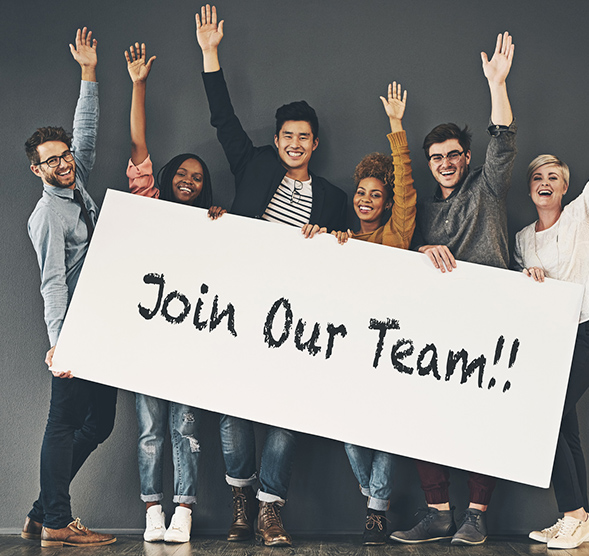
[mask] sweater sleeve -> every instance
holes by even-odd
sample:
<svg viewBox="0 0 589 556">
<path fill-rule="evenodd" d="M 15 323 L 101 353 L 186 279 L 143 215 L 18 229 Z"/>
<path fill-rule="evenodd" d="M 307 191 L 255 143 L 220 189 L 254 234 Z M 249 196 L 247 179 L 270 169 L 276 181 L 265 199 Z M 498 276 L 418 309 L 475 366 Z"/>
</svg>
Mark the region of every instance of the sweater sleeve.
<svg viewBox="0 0 589 556">
<path fill-rule="evenodd" d="M 417 194 L 413 185 L 411 162 L 407 141 L 406 132 L 391 133 L 387 136 L 389 140 L 392 152 L 394 165 L 394 202 L 389 220 L 383 229 L 383 244 L 405 249 L 409 248 L 415 228 Z"/>
<path fill-rule="evenodd" d="M 159 198 L 160 191 L 155 185 L 152 164 L 149 154 L 143 162 L 136 166 L 135 166 L 130 159 L 129 161 L 126 173 L 129 180 L 129 188 L 131 193 L 148 197 Z"/>
</svg>

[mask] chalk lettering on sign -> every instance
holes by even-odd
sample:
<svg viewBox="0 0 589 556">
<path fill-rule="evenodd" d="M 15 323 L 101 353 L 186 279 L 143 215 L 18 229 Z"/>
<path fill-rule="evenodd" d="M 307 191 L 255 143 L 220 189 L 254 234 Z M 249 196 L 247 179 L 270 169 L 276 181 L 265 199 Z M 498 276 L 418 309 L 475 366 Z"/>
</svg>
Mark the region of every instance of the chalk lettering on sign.
<svg viewBox="0 0 589 556">
<path fill-rule="evenodd" d="M 267 315 L 263 330 L 264 342 L 271 348 L 279 348 L 289 339 L 294 319 L 294 315 L 290 301 L 284 297 L 275 301 Z M 308 340 L 303 340 L 307 323 L 303 318 L 299 318 L 295 327 L 294 344 L 296 349 L 315 357 L 323 349 L 319 342 L 321 331 L 321 326 L 319 322 L 314 323 Z M 343 339 L 347 334 L 347 328 L 342 324 L 336 326 L 332 323 L 327 323 L 326 329 L 328 336 L 325 354 L 326 360 L 332 356 L 336 336 L 340 335 Z"/>
<path fill-rule="evenodd" d="M 138 307 L 140 315 L 147 320 L 152 319 L 159 312 L 168 323 L 175 325 L 181 324 L 190 313 L 192 306 L 187 296 L 177 290 L 172 291 L 164 297 L 164 291 L 165 279 L 163 274 L 149 273 L 143 276 L 143 283 L 158 285 L 157 299 L 154 309 L 148 309 L 139 303 Z M 237 337 L 237 333 L 235 325 L 235 306 L 229 302 L 224 309 L 219 312 L 219 295 L 214 296 L 209 319 L 201 320 L 201 314 L 204 304 L 203 298 L 199 297 L 194 311 L 193 324 L 197 330 L 204 330 L 209 325 L 209 332 L 213 332 L 225 319 L 228 331 L 232 336 Z M 203 283 L 200 290 L 202 295 L 208 294 L 209 289 L 208 285 Z"/>
<path fill-rule="evenodd" d="M 393 346 L 390 353 L 391 363 L 394 369 L 401 373 L 412 375 L 416 369 L 419 376 L 431 375 L 437 380 L 441 380 L 439 365 L 439 351 L 436 345 L 432 343 L 426 344 L 418 354 L 415 366 L 410 365 L 409 358 L 414 355 L 416 350 L 413 340 L 409 338 L 399 338 Z M 466 349 L 448 350 L 444 380 L 448 382 L 459 368 L 460 384 L 466 384 L 473 376 L 477 376 L 477 384 L 479 388 L 483 388 L 487 358 L 483 353 L 471 360 Z M 374 368 L 378 368 L 388 330 L 400 330 L 399 321 L 391 318 L 380 320 L 372 318 L 369 322 L 368 328 L 379 332 L 373 363 Z M 494 366 L 500 361 L 505 341 L 504 337 L 500 336 L 496 344 L 493 362 Z M 515 364 L 521 341 L 517 339 L 512 344 L 509 361 L 509 369 Z M 493 376 L 489 381 L 487 387 L 489 389 L 493 388 L 497 382 Z M 507 380 L 504 385 L 503 392 L 509 391 L 511 383 Z"/>
</svg>

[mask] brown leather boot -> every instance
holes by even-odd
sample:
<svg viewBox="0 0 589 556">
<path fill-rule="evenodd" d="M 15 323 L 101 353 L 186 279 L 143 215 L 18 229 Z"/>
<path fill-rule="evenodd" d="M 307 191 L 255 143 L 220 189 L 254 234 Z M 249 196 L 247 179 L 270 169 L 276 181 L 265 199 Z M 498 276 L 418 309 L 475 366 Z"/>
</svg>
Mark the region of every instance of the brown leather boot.
<svg viewBox="0 0 589 556">
<path fill-rule="evenodd" d="M 82 546 L 96 546 L 107 545 L 115 542 L 116 538 L 112 535 L 93 532 L 80 523 L 79 517 L 74 520 L 67 527 L 59 529 L 52 529 L 43 527 L 41 535 L 41 547 L 62 547 L 63 545 L 84 547 Z"/>
<path fill-rule="evenodd" d="M 43 524 L 30 519 L 27 515 L 21 534 L 21 538 L 29 540 L 39 540 L 41 537 L 42 525 Z"/>
<path fill-rule="evenodd" d="M 292 546 L 292 540 L 290 536 L 285 530 L 282 523 L 280 512 L 283 503 L 278 502 L 260 502 L 260 507 L 258 517 L 258 530 L 266 546 Z"/>
<path fill-rule="evenodd" d="M 246 487 L 232 487 L 233 501 L 233 521 L 227 536 L 227 540 L 232 542 L 249 540 L 253 537 L 254 523 L 258 510 L 258 502 L 251 486 Z"/>
</svg>

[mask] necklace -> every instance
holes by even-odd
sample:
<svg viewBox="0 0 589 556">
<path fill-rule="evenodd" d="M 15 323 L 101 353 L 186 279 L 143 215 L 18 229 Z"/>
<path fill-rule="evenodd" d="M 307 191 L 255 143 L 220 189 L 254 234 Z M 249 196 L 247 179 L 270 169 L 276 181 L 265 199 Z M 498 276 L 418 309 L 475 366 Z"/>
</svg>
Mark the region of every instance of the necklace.
<svg viewBox="0 0 589 556">
<path fill-rule="evenodd" d="M 557 274 L 556 279 L 559 280 L 560 278 L 560 263 L 559 240 L 560 216 L 559 218 L 556 231 L 556 242 L 557 264 Z M 537 221 L 535 226 L 534 237 L 534 249 L 536 257 L 539 261 L 542 269 L 548 278 L 548 273 L 544 264 L 538 253 L 537 237 L 538 231 L 536 231 L 539 221 Z M 550 229 L 549 227 L 547 230 L 541 230 L 546 231 Z"/>
</svg>

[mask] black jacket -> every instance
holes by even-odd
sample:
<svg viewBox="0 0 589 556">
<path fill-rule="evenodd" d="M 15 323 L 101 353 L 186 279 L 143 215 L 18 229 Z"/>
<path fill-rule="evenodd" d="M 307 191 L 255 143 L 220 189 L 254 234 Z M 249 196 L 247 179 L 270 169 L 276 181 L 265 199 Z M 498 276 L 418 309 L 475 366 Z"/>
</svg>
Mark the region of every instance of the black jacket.
<svg viewBox="0 0 589 556">
<path fill-rule="evenodd" d="M 241 125 L 233 109 L 222 70 L 215 72 L 202 74 L 211 114 L 211 124 L 217 129 L 217 136 L 229 162 L 231 171 L 235 177 L 236 193 L 230 213 L 239 215 L 258 218 L 262 216 L 286 173 L 286 169 L 282 164 L 274 146 L 255 147 Z M 312 180 L 312 189 L 313 197 L 310 223 L 326 227 L 330 230 L 346 230 L 347 195 L 340 189 L 323 178 L 310 173 Z"/>
</svg>

